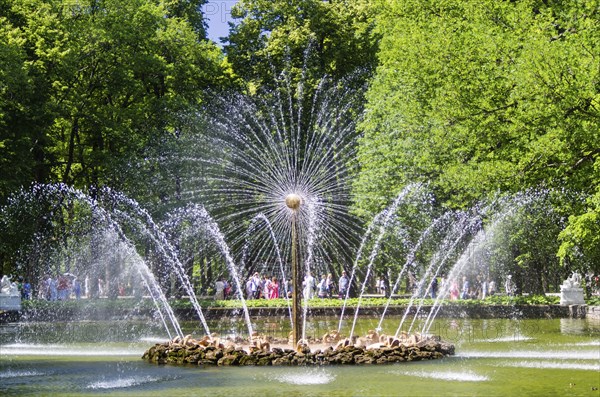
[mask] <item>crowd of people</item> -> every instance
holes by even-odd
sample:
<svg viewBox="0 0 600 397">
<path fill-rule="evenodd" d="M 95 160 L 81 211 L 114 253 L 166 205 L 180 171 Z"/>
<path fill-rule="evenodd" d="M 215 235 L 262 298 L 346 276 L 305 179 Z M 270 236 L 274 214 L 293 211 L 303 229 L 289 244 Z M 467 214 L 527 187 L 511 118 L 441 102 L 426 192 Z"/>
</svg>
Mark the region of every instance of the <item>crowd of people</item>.
<svg viewBox="0 0 600 397">
<path fill-rule="evenodd" d="M 69 273 L 65 273 L 54 277 L 48 274 L 44 275 L 40 281 L 38 291 L 38 298 L 41 299 L 50 301 L 63 300 L 69 300 L 72 296 L 76 299 L 81 299 L 83 291 L 83 287 L 81 281 L 74 275 Z"/>
<path fill-rule="evenodd" d="M 436 299 L 441 291 L 446 294 L 448 299 L 452 300 L 463 299 L 484 299 L 498 292 L 496 282 L 489 277 L 478 275 L 473 278 L 466 276 L 461 278 L 448 280 L 443 273 L 440 277 L 432 277 L 428 285 L 427 295 L 433 299 Z M 381 276 L 375 282 L 375 293 L 384 296 L 389 293 L 385 277 Z M 415 275 L 408 273 L 407 292 L 414 293 L 420 286 Z M 509 274 L 505 283 L 505 290 L 508 295 L 514 295 L 516 291 L 516 287 Z"/>
<path fill-rule="evenodd" d="M 39 281 L 37 288 L 37 298 L 42 300 L 53 301 L 88 298 L 91 296 L 91 287 L 89 277 L 85 277 L 83 280 L 79 277 L 71 273 L 64 273 L 56 276 L 45 274 Z M 99 277 L 96 283 L 94 296 L 99 297 L 105 297 L 109 296 L 109 287 L 108 282 Z M 121 283 L 115 285 L 116 289 L 114 294 L 118 296 L 126 296 L 132 294 L 131 288 Z"/>
<path fill-rule="evenodd" d="M 317 283 L 315 279 L 310 272 L 307 272 L 304 278 L 302 285 L 303 297 L 309 299 L 316 297 L 323 299 L 336 297 L 341 298 L 345 298 L 348 292 L 349 285 L 350 281 L 345 271 L 342 271 L 342 273 L 338 280 L 336 287 L 336 284 L 331 273 L 326 275 L 322 274 L 319 282 Z"/>
<path fill-rule="evenodd" d="M 447 296 L 449 300 L 466 299 L 484 299 L 500 292 L 496 283 L 492 278 L 480 275 L 471 278 L 466 275 L 459 279 L 447 280 L 445 274 L 438 278 L 434 277 L 429 285 L 428 295 L 434 299 L 438 297 L 439 291 L 444 291 L 447 287 Z M 342 299 L 347 296 L 350 285 L 350 280 L 346 272 L 343 270 L 336 284 L 331 273 L 321 275 L 318 282 L 310 272 L 306 273 L 302 282 L 302 297 L 308 299 L 337 297 Z M 291 280 L 278 281 L 277 277 L 262 276 L 257 271 L 245 282 L 245 299 L 273 299 L 285 297 L 291 298 L 293 289 Z M 229 283 L 223 278 L 216 282 L 216 299 L 226 299 L 232 295 L 232 289 Z M 389 292 L 386 281 L 383 276 L 376 279 L 375 288 L 377 294 L 385 295 Z M 516 293 L 516 287 L 511 275 L 508 275 L 504 284 L 504 290 L 507 295 L 511 296 Z"/>
<path fill-rule="evenodd" d="M 460 283 L 457 279 L 448 280 L 442 275 L 440 284 L 442 288 L 446 288 L 446 283 L 449 282 L 449 300 L 466 299 L 484 299 L 497 293 L 498 292 L 496 282 L 489 277 L 478 275 L 473 279 L 465 275 Z M 507 294 L 514 295 L 516 288 L 509 274 L 508 278 L 509 282 L 505 283 Z M 432 293 L 432 298 L 436 298 L 435 293 Z"/>
<path fill-rule="evenodd" d="M 286 291 L 290 297 L 291 295 L 291 284 L 290 280 L 280 283 L 277 277 L 270 277 L 266 275 L 262 276 L 256 271 L 247 281 L 245 287 L 246 299 L 275 299 L 286 296 Z"/>
<path fill-rule="evenodd" d="M 470 276 L 465 275 L 461 277 L 449 279 L 443 274 L 439 277 L 434 277 L 429 284 L 428 295 L 433 299 L 438 297 L 439 291 L 444 291 L 450 300 L 483 299 L 502 292 L 508 296 L 514 296 L 517 292 L 517 287 L 511 275 L 507 275 L 500 290 L 492 277 L 482 275 Z M 45 274 L 39 281 L 35 289 L 37 299 L 51 301 L 78 299 L 89 296 L 89 281 L 87 277 L 81 282 L 80 278 L 70 273 L 65 273 L 54 276 Z M 350 280 L 346 272 L 342 272 L 336 283 L 332 274 L 322 274 L 318 282 L 310 272 L 306 273 L 302 283 L 302 297 L 308 299 L 337 297 L 342 299 L 349 295 Z M 257 272 L 247 279 L 245 286 L 245 299 L 265 299 L 292 298 L 293 286 L 290 279 L 280 281 L 277 277 L 262 276 Z M 224 278 L 220 278 L 215 285 L 215 299 L 228 299 L 234 295 L 233 286 Z M 586 292 L 590 295 L 600 295 L 600 277 L 589 272 L 585 277 Z M 34 289 L 29 281 L 19 277 L 16 283 L 22 299 L 27 300 L 34 298 Z M 381 276 L 375 280 L 375 292 L 385 296 L 389 293 L 385 278 Z M 97 297 L 107 296 L 108 286 L 102 279 L 98 279 L 97 290 Z M 118 295 L 125 296 L 131 293 L 126 287 L 119 284 Z M 409 288 L 413 293 L 417 286 L 417 282 L 409 283 Z"/>
<path fill-rule="evenodd" d="M 293 287 L 291 279 L 284 280 L 280 280 L 276 277 L 262 276 L 256 271 L 252 276 L 248 278 L 245 284 L 245 299 L 266 299 L 291 298 L 293 293 Z M 336 285 L 332 274 L 322 275 L 318 283 L 310 272 L 306 273 L 302 285 L 302 293 L 303 298 L 312 299 L 316 297 L 321 298 L 331 298 L 334 296 L 342 298 L 346 296 L 349 286 L 349 279 L 345 271 L 343 271 Z M 224 279 L 219 279 L 215 285 L 215 299 L 226 299 L 231 296 L 232 289 L 229 283 Z"/>
</svg>

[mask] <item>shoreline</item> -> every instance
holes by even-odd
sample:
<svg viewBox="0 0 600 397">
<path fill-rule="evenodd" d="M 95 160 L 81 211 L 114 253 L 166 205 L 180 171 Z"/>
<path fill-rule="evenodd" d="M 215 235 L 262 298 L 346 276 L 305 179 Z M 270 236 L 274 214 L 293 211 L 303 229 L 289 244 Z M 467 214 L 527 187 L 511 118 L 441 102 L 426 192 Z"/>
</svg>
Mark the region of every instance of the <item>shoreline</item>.
<svg viewBox="0 0 600 397">
<path fill-rule="evenodd" d="M 534 319 L 547 318 L 600 318 L 600 306 L 575 305 L 453 305 L 440 305 L 436 318 L 468 318 L 479 319 L 512 318 Z M 146 309 L 116 308 L 109 311 L 105 308 L 94 308 L 86 307 L 80 310 L 75 306 L 67 307 L 27 309 L 19 311 L 6 312 L 0 313 L 0 323 L 36 321 L 69 321 L 75 317 L 81 320 L 109 320 L 140 317 L 152 317 L 153 310 Z M 375 307 L 360 307 L 359 316 L 381 316 L 385 309 L 386 316 L 403 315 L 408 306 L 390 306 L 386 309 L 382 306 Z M 204 307 L 202 311 L 205 318 L 211 320 L 226 317 L 233 317 L 242 315 L 242 308 Z M 248 309 L 250 317 L 289 317 L 289 308 L 253 307 Z M 340 317 L 342 308 L 337 307 L 317 308 L 308 308 L 307 313 L 308 317 L 317 316 L 327 316 Z M 198 315 L 194 309 L 173 309 L 174 313 L 179 321 L 193 321 L 198 319 Z M 417 307 L 411 307 L 408 315 L 428 316 L 432 305 L 424 305 L 417 312 Z M 346 307 L 343 315 L 354 316 L 356 312 L 356 307 Z"/>
</svg>

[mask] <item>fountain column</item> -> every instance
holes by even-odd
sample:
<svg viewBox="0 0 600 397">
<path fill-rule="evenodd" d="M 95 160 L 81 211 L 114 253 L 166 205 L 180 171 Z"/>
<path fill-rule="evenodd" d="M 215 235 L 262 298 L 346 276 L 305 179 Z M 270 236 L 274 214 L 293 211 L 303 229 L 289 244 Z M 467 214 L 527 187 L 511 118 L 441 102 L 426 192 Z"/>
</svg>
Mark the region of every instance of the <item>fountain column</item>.
<svg viewBox="0 0 600 397">
<path fill-rule="evenodd" d="M 299 210 L 302 201 L 300 196 L 296 194 L 289 194 L 285 200 L 286 204 L 292 211 L 291 223 L 292 235 L 291 259 L 292 281 L 292 328 L 293 346 L 295 347 L 301 339 L 302 328 L 301 325 L 301 307 L 300 303 L 301 295 L 300 289 L 302 284 L 299 278 L 301 274 L 299 260 L 297 251 L 298 247 L 297 241 L 298 237 L 296 223 Z"/>
</svg>

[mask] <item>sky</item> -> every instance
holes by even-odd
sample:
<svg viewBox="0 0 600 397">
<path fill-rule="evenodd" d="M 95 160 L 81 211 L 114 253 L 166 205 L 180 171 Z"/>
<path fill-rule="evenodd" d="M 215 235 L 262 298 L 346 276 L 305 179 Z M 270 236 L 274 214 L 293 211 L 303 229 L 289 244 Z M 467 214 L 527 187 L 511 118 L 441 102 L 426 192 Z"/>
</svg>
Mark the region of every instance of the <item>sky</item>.
<svg viewBox="0 0 600 397">
<path fill-rule="evenodd" d="M 203 6 L 204 16 L 208 22 L 208 38 L 221 45 L 219 37 L 227 36 L 229 31 L 228 22 L 233 22 L 233 18 L 231 16 L 231 10 L 238 0 L 210 0 Z"/>
</svg>

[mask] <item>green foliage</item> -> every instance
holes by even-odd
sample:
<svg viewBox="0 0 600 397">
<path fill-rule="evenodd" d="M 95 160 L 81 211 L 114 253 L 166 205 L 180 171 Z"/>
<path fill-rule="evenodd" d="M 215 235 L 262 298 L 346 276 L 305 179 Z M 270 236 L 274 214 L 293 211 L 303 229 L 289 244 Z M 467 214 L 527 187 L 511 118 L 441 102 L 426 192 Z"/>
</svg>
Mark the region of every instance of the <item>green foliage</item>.
<svg viewBox="0 0 600 397">
<path fill-rule="evenodd" d="M 542 187 L 590 196 L 596 193 L 600 178 L 599 158 L 600 126 L 600 60 L 597 56 L 600 43 L 598 2 L 543 2 L 534 0 L 514 2 L 485 0 L 479 2 L 402 0 L 378 2 L 377 30 L 381 35 L 378 69 L 367 94 L 367 110 L 361 127 L 364 133 L 357 153 L 362 170 L 355 181 L 356 213 L 374 214 L 390 203 L 394 195 L 410 182 L 428 182 L 441 208 L 467 208 L 496 194 Z M 514 249 L 505 265 L 515 271 L 523 267 L 529 276 L 546 272 L 560 275 L 554 255 L 558 252 L 556 237 L 564 226 L 562 258 L 577 256 L 577 262 L 597 263 L 597 208 L 594 203 L 586 208 L 572 202 L 568 194 L 553 204 L 558 220 L 571 213 L 570 226 L 558 223 L 554 226 L 538 215 L 527 215 L 510 238 Z M 542 223 L 550 228 L 543 232 Z"/>
<path fill-rule="evenodd" d="M 59 182 L 95 193 L 97 188 L 108 186 L 131 195 L 155 211 L 177 195 L 177 168 L 161 168 L 160 159 L 175 147 L 189 116 L 203 103 L 205 91 L 215 85 L 228 85 L 223 56 L 218 47 L 204 39 L 204 24 L 199 7 L 203 0 L 172 0 L 165 2 L 142 0 L 71 1 L 65 0 L 4 0 L 0 9 L 0 175 L 0 203 L 4 204 L 11 193 L 34 182 Z M 6 232 L 0 247 L 0 261 L 5 272 L 13 272 L 18 253 L 14 246 L 28 241 L 46 222 L 33 214 L 18 221 L 27 225 L 28 238 L 17 232 L 13 241 Z M 69 224 L 66 213 L 64 219 L 57 219 L 58 224 Z"/>
<path fill-rule="evenodd" d="M 327 74 L 338 79 L 357 69 L 373 67 L 376 60 L 377 41 L 372 32 L 374 27 L 373 12 L 370 2 L 362 0 L 358 1 L 335 0 L 326 2 L 317 0 L 242 0 L 236 4 L 232 12 L 232 17 L 240 19 L 239 23 L 232 25 L 225 51 L 236 73 L 248 81 L 259 86 L 273 84 L 273 71 L 291 69 L 297 79 L 302 73 L 309 81 Z M 311 57 L 305 56 L 308 49 L 311 53 Z"/>
<path fill-rule="evenodd" d="M 586 304 L 589 306 L 600 306 L 600 296 L 595 296 L 588 299 L 586 299 Z"/>
<path fill-rule="evenodd" d="M 595 274 L 600 273 L 600 189 L 596 194 L 588 199 L 588 203 L 587 210 L 580 215 L 574 215 L 569 218 L 569 224 L 560 234 L 561 245 L 558 254 L 562 263 L 573 262 L 581 269 L 589 268 Z"/>
<path fill-rule="evenodd" d="M 553 305 L 559 303 L 560 298 L 556 296 L 536 295 L 512 296 L 497 295 L 481 300 L 474 299 L 462 300 L 443 300 L 439 302 L 443 305 Z M 346 307 L 356 307 L 360 305 L 361 308 L 379 307 L 385 307 L 388 302 L 388 298 L 349 298 L 346 302 Z M 280 298 L 271 300 L 261 299 L 246 300 L 246 304 L 248 308 L 288 308 L 288 300 Z M 309 308 L 341 308 L 345 302 L 340 299 L 322 299 L 316 298 L 308 301 Z M 242 308 L 241 301 L 237 300 L 206 300 L 200 302 L 203 307 Z M 170 302 L 173 308 L 182 309 L 192 309 L 191 301 L 183 300 L 179 300 Z M 394 298 L 389 301 L 390 306 L 407 306 L 411 303 L 409 298 Z M 435 300 L 427 298 L 422 301 L 423 305 L 433 305 Z M 304 306 L 306 302 L 304 300 L 300 302 Z M 421 300 L 416 300 L 412 303 L 421 302 Z"/>
<path fill-rule="evenodd" d="M 551 291 L 550 286 L 557 286 L 568 276 L 568 272 L 561 268 L 556 253 L 559 248 L 558 235 L 565 226 L 566 220 L 565 214 L 571 208 L 564 208 L 564 204 L 574 200 L 566 195 L 549 192 L 533 191 L 525 205 L 514 204 L 510 214 L 495 224 L 493 232 L 485 242 L 487 254 L 485 265 L 490 273 L 500 275 L 512 274 L 518 288 L 522 292 L 538 294 Z"/>
<path fill-rule="evenodd" d="M 368 96 L 368 111 L 363 127 L 365 134 L 359 155 L 364 171 L 356 185 L 361 207 L 381 206 L 387 201 L 367 194 L 397 190 L 409 181 L 421 180 L 430 181 L 438 196 L 449 205 L 462 208 L 496 190 L 517 191 L 530 186 L 565 187 L 587 191 L 599 181 L 599 175 L 593 164 L 598 160 L 599 110 L 597 81 L 599 70 L 596 54 L 600 39 L 596 27 L 600 18 L 595 2 L 582 4 L 551 2 L 548 7 L 537 1 L 507 2 L 407 1 L 385 3 L 378 19 L 378 29 L 383 35 L 379 56 L 380 64 Z"/>
<path fill-rule="evenodd" d="M 154 310 L 154 305 L 150 299 L 139 300 L 135 299 L 83 299 L 81 300 L 52 301 L 38 300 L 26 300 L 22 301 L 23 310 L 72 310 L 76 309 L 80 311 L 105 310 Z M 439 303 L 443 305 L 502 305 L 506 306 L 519 305 L 557 305 L 561 299 L 557 296 L 534 295 L 524 296 L 515 296 L 495 295 L 482 300 L 444 300 Z M 248 308 L 280 308 L 284 309 L 288 307 L 288 301 L 284 299 L 257 299 L 245 301 Z M 217 308 L 238 309 L 242 308 L 241 301 L 237 300 L 214 300 L 198 299 L 202 308 Z M 313 299 L 308 302 L 310 308 L 342 308 L 344 301 L 340 299 Z M 385 307 L 388 302 L 388 298 L 362 298 L 360 302 L 360 308 L 368 308 Z M 181 310 L 194 308 L 188 299 L 169 300 L 171 308 Z M 390 301 L 390 306 L 406 306 L 410 305 L 410 299 L 404 298 L 395 298 Z M 349 298 L 346 303 L 346 307 L 357 307 L 359 303 L 359 298 Z M 596 297 L 585 301 L 589 305 L 600 305 L 600 301 Z M 423 299 L 423 305 L 434 305 L 434 299 Z M 306 304 L 303 300 L 302 305 Z"/>
<path fill-rule="evenodd" d="M 154 310 L 156 307 L 153 302 L 149 299 L 140 300 L 136 299 L 87 299 L 75 300 L 75 299 L 60 301 L 50 301 L 33 299 L 35 300 L 22 300 L 22 310 L 43 310 L 60 312 L 62 310 L 75 310 L 83 312 L 90 311 L 106 311 L 108 312 L 117 310 Z"/>
<path fill-rule="evenodd" d="M 532 295 L 516 296 L 496 295 L 487 298 L 481 302 L 484 304 L 495 305 L 554 305 L 559 304 L 560 299 L 558 296 L 550 295 Z"/>
<path fill-rule="evenodd" d="M 26 156 L 37 174 L 22 175 L 17 183 L 61 181 L 78 187 L 109 184 L 120 189 L 126 189 L 132 175 L 122 171 L 150 145 L 158 143 L 157 135 L 167 137 L 180 127 L 181 115 L 200 103 L 205 88 L 216 81 L 220 73 L 220 53 L 217 47 L 205 41 L 199 41 L 199 34 L 203 34 L 201 19 L 195 10 L 194 28 L 183 16 L 188 15 L 198 2 L 169 2 L 165 5 L 144 0 L 104 1 L 101 7 L 95 2 L 84 2 L 31 0 L 27 1 L 8 1 L 1 12 L 3 35 L 0 61 L 10 62 L 10 74 L 0 79 L 0 87 L 17 96 L 1 103 L 0 119 L 2 148 L 15 155 L 37 150 L 37 157 Z M 32 120 L 20 138 L 9 138 L 18 132 L 11 129 L 22 121 Z M 40 140 L 25 139 L 36 134 L 41 136 Z M 165 17 L 170 12 L 178 17 Z M 26 87 L 18 93 L 17 87 Z"/>
</svg>

